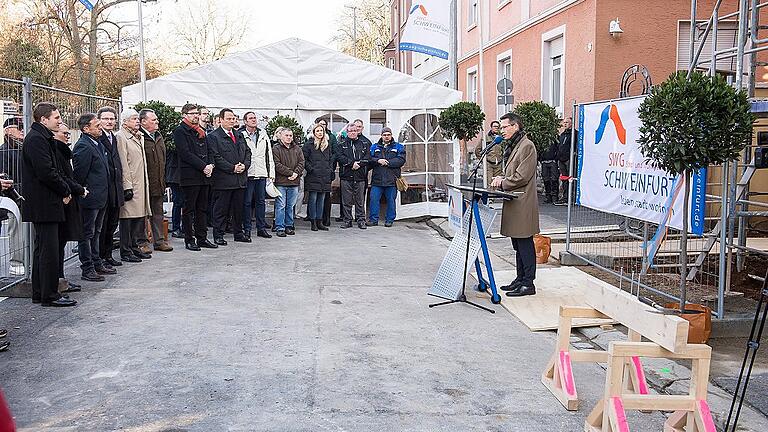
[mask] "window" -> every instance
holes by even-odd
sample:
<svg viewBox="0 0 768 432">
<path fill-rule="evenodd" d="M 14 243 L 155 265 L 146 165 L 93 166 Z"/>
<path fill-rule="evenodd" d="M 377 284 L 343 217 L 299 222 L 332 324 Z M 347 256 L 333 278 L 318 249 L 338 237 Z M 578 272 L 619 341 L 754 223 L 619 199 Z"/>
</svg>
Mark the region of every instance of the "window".
<svg viewBox="0 0 768 432">
<path fill-rule="evenodd" d="M 679 21 L 678 26 L 677 70 L 688 70 L 690 59 L 690 21 Z M 737 35 L 738 33 L 738 22 L 734 21 L 722 21 L 718 23 L 717 40 L 717 50 L 723 50 L 732 48 L 738 45 Z M 703 44 L 703 48 L 699 57 L 699 67 L 709 68 L 712 56 L 713 32 L 710 32 Z M 736 65 L 736 57 L 724 58 L 719 54 L 716 69 L 722 72 L 729 72 L 729 75 L 735 75 Z M 702 39 L 706 24 L 705 22 L 698 22 L 695 46 L 697 50 L 702 43 Z M 747 65 L 746 69 L 750 69 Z"/>
<path fill-rule="evenodd" d="M 390 57 L 388 60 L 389 68 L 393 70 L 395 69 L 395 61 L 394 57 Z"/>
<path fill-rule="evenodd" d="M 498 80 L 497 82 L 505 78 L 512 79 L 511 69 L 512 65 L 511 57 L 507 56 L 498 60 Z M 499 104 L 497 110 L 498 117 L 512 110 L 512 104 Z M 497 93 L 499 97 L 504 96 L 500 93 Z"/>
<path fill-rule="evenodd" d="M 477 102 L 478 98 L 478 91 L 477 70 L 470 72 L 468 72 L 467 77 L 467 91 L 466 96 L 467 94 L 468 101 Z"/>
<path fill-rule="evenodd" d="M 561 116 L 563 113 L 564 89 L 564 69 L 565 64 L 564 41 L 564 27 L 545 33 L 542 38 L 542 79 L 541 83 L 542 99 L 554 108 Z"/>
<path fill-rule="evenodd" d="M 467 26 L 470 28 L 477 24 L 478 12 L 478 0 L 470 0 L 469 2 L 468 19 Z"/>
</svg>

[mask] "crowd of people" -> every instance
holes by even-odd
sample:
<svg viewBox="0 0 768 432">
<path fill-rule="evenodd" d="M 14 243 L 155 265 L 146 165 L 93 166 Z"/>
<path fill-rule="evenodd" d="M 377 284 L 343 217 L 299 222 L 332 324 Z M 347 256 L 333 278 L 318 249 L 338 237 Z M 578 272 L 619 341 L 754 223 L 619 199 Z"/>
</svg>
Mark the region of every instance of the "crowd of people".
<svg viewBox="0 0 768 432">
<path fill-rule="evenodd" d="M 384 127 L 376 144 L 363 135 L 363 121 L 352 121 L 338 137 L 329 130 L 326 120 L 320 119 L 310 129 L 309 137 L 299 146 L 291 129 L 280 126 L 270 138 L 254 112 L 244 113 L 242 127 L 232 109 L 222 109 L 212 122 L 208 110 L 193 103 L 182 106 L 182 122 L 172 131 L 173 146 L 166 146 L 156 113 L 150 109 L 117 111 L 107 106 L 94 113 L 84 113 L 76 120 L 80 138 L 70 147 L 71 134 L 56 105 L 45 102 L 34 106 L 34 122 L 26 135 L 18 134 L 20 173 L 13 173 L 10 180 L 0 180 L 3 188 L 12 188 L 14 176 L 20 176 L 23 196 L 22 220 L 33 223 L 34 245 L 31 281 L 33 302 L 45 306 L 64 307 L 78 304 L 68 294 L 82 290 L 80 285 L 64 278 L 64 249 L 67 242 L 76 240 L 82 280 L 99 283 L 118 272 L 117 267 L 151 259 L 153 252 L 173 252 L 165 227 L 164 195 L 170 187 L 172 200 L 170 236 L 183 238 L 186 250 L 215 249 L 229 244 L 225 238 L 230 232 L 234 242 L 252 243 L 252 231 L 260 238 L 284 237 L 296 234 L 295 218 L 301 182 L 307 195 L 307 215 L 311 231 L 328 231 L 330 224 L 330 196 L 338 168 L 341 197 L 341 228 L 378 226 L 381 199 L 386 201 L 384 225 L 391 228 L 396 218 L 397 179 L 406 160 L 405 147 L 395 141 L 391 129 Z M 266 220 L 266 199 L 275 198 L 273 221 Z M 114 253 L 114 237 L 119 226 L 118 257 Z M 20 119 L 12 120 L 21 132 Z M 208 225 L 212 226 L 212 240 L 208 236 Z M 371 200 L 366 207 L 367 190 Z"/>
</svg>

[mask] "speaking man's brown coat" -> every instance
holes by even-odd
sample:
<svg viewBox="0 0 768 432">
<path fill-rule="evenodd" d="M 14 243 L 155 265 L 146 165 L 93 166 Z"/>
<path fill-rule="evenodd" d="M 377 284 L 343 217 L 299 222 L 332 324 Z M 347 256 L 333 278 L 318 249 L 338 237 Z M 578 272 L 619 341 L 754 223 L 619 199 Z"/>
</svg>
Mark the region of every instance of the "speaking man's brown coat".
<svg viewBox="0 0 768 432">
<path fill-rule="evenodd" d="M 540 232 L 537 191 L 536 187 L 537 153 L 535 146 L 527 137 L 523 137 L 513 149 L 505 164 L 504 177 L 502 184 L 502 190 L 506 192 L 523 192 L 519 199 L 505 201 L 503 206 L 501 231 L 502 235 L 513 238 L 524 238 L 531 237 Z"/>
</svg>

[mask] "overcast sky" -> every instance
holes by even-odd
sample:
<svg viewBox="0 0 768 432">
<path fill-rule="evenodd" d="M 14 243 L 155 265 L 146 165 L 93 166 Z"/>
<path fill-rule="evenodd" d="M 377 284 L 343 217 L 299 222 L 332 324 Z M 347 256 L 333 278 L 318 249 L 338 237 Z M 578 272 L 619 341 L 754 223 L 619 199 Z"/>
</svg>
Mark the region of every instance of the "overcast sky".
<svg viewBox="0 0 768 432">
<path fill-rule="evenodd" d="M 248 27 L 243 43 L 238 51 L 243 51 L 291 37 L 298 37 L 336 50 L 336 45 L 330 41 L 336 29 L 336 24 L 345 4 L 354 4 L 354 0 L 217 0 L 217 4 L 238 10 L 247 11 L 251 19 L 241 23 Z M 173 17 L 187 0 L 159 0 L 155 2 L 145 3 L 144 10 L 145 38 L 147 42 L 147 57 L 163 57 L 162 52 L 168 50 L 167 46 L 173 42 L 166 39 L 172 27 Z M 137 5 L 131 2 L 123 5 L 113 13 L 111 17 L 124 21 L 137 21 Z"/>
</svg>

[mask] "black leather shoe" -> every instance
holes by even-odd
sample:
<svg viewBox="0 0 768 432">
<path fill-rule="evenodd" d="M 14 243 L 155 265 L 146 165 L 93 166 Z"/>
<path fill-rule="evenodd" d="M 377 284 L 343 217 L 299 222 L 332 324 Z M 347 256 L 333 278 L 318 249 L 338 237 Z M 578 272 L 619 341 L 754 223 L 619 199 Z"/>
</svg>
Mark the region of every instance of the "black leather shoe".
<svg viewBox="0 0 768 432">
<path fill-rule="evenodd" d="M 185 248 L 188 250 L 193 251 L 199 251 L 202 249 L 194 242 L 186 242 L 185 244 Z"/>
<path fill-rule="evenodd" d="M 265 230 L 261 230 L 257 231 L 257 237 L 268 238 L 272 238 L 272 235 L 268 232 Z"/>
<path fill-rule="evenodd" d="M 100 275 L 96 272 L 92 270 L 86 272 L 81 275 L 81 279 L 84 280 L 88 281 L 97 282 L 105 281 L 105 280 L 104 276 Z"/>
<path fill-rule="evenodd" d="M 124 255 L 126 256 L 121 256 L 121 260 L 124 262 L 138 263 L 143 261 L 140 258 L 134 255 Z"/>
<path fill-rule="evenodd" d="M 317 220 L 316 223 L 317 229 L 323 231 L 329 231 L 329 230 L 328 226 L 324 225 L 321 220 Z"/>
<path fill-rule="evenodd" d="M 516 290 L 512 291 L 508 291 L 505 296 L 512 297 L 520 297 L 524 296 L 535 295 L 536 291 L 534 286 L 520 286 L 520 288 Z"/>
<path fill-rule="evenodd" d="M 83 286 L 68 280 L 68 285 L 70 289 L 79 288 L 83 288 L 81 287 Z"/>
<path fill-rule="evenodd" d="M 111 257 L 109 257 L 104 260 L 104 261 L 111 266 L 115 267 L 120 266 L 122 266 L 122 262 L 118 261 Z"/>
<path fill-rule="evenodd" d="M 367 229 L 365 222 L 361 221 L 357 223 L 357 225 L 359 229 Z"/>
<path fill-rule="evenodd" d="M 95 270 L 97 274 L 103 275 L 107 274 L 110 275 L 115 274 L 118 272 L 114 268 L 105 266 L 100 266 L 102 267 L 96 267 Z"/>
<path fill-rule="evenodd" d="M 184 234 L 180 231 L 174 231 L 171 233 L 171 237 L 176 238 L 184 238 Z"/>
<path fill-rule="evenodd" d="M 153 255 L 142 252 L 137 252 L 139 253 L 134 253 L 137 257 L 143 260 L 146 259 L 151 259 Z"/>
<path fill-rule="evenodd" d="M 235 236 L 234 239 L 235 242 L 251 243 L 252 241 L 251 239 L 246 236 L 242 235 L 243 236 Z"/>
<path fill-rule="evenodd" d="M 499 289 L 502 291 L 515 291 L 520 289 L 521 285 L 522 285 L 520 281 L 514 281 L 508 285 L 501 286 Z"/>
<path fill-rule="evenodd" d="M 75 306 L 77 303 L 77 301 L 63 297 L 59 298 L 59 299 L 51 301 L 41 303 L 41 306 L 46 307 L 66 307 Z"/>
<path fill-rule="evenodd" d="M 352 221 L 348 221 L 341 225 L 340 226 L 341 229 L 345 229 L 352 228 L 353 224 L 352 225 Z"/>
<path fill-rule="evenodd" d="M 210 242 L 210 241 L 206 239 L 204 240 L 198 240 L 197 242 L 197 246 L 201 248 L 205 248 L 214 249 L 219 247 L 215 244 Z"/>
<path fill-rule="evenodd" d="M 290 227 L 286 227 L 285 232 L 288 235 L 295 235 L 295 228 Z"/>
<path fill-rule="evenodd" d="M 228 244 L 227 241 L 222 238 L 215 238 L 214 241 L 215 244 L 220 246 L 224 246 Z"/>
<path fill-rule="evenodd" d="M 378 226 L 378 222 L 368 221 L 366 222 L 366 226 Z"/>
<path fill-rule="evenodd" d="M 82 288 L 78 287 L 71 287 L 71 286 L 66 289 L 59 292 L 62 294 L 63 294 L 75 292 L 80 292 Z"/>
<path fill-rule="evenodd" d="M 283 230 L 279 230 L 276 232 L 276 236 L 279 237 L 286 237 L 286 232 Z"/>
</svg>

